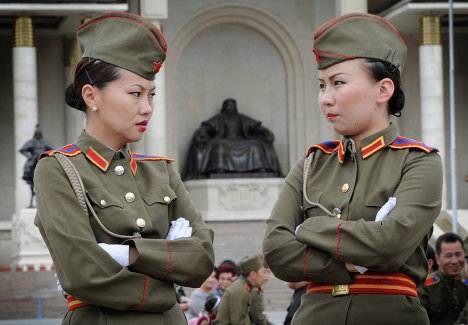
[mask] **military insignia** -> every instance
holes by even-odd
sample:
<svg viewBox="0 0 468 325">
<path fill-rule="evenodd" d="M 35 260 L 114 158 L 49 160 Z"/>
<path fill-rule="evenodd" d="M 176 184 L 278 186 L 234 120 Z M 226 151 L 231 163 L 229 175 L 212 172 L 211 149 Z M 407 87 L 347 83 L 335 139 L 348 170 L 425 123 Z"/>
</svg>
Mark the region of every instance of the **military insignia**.
<svg viewBox="0 0 468 325">
<path fill-rule="evenodd" d="M 139 154 L 134 154 L 136 153 L 129 152 L 131 158 L 129 163 L 133 174 L 135 176 L 138 167 L 136 162 L 139 161 L 159 161 L 174 162 L 174 159 L 166 157 L 160 156 L 155 156 Z"/>
<path fill-rule="evenodd" d="M 427 153 L 434 152 L 438 152 L 440 151 L 436 148 L 430 147 L 422 143 L 415 140 L 403 137 L 399 137 L 388 146 L 394 149 L 401 149 L 410 148 L 419 149 L 424 151 Z"/>
<path fill-rule="evenodd" d="M 387 145 L 385 145 L 384 137 L 382 135 L 370 144 L 361 149 L 363 159 L 365 159 L 370 156 L 374 153 L 383 148 Z"/>
<path fill-rule="evenodd" d="M 56 152 L 60 152 L 66 156 L 72 157 L 70 156 L 75 156 L 82 152 L 75 144 L 69 144 L 67 145 L 57 149 L 51 150 L 45 152 L 40 155 L 39 160 L 44 157 L 49 156 L 53 156 Z"/>
<path fill-rule="evenodd" d="M 161 60 L 159 63 L 153 62 L 153 72 L 157 72 L 155 73 L 159 72 L 160 68 L 161 69 L 163 63 Z"/>
<path fill-rule="evenodd" d="M 249 292 L 251 289 L 251 288 L 247 283 L 244 285 L 245 289 L 247 289 Z"/>
<path fill-rule="evenodd" d="M 341 141 L 337 140 L 330 140 L 332 141 L 327 141 L 313 145 L 314 146 L 311 146 L 307 152 L 307 156 L 309 156 L 311 152 L 315 150 L 315 149 L 319 149 L 325 153 L 327 154 L 331 154 L 338 150 L 338 146 L 340 145 Z"/>
<path fill-rule="evenodd" d="M 111 164 L 103 157 L 91 146 L 90 146 L 86 154 L 86 157 L 95 165 L 103 171 L 105 172 L 109 166 Z"/>
<path fill-rule="evenodd" d="M 427 278 L 425 281 L 425 285 L 428 286 L 429 286 L 436 283 L 440 281 L 440 280 L 437 276 L 433 276 L 435 277 Z"/>
</svg>

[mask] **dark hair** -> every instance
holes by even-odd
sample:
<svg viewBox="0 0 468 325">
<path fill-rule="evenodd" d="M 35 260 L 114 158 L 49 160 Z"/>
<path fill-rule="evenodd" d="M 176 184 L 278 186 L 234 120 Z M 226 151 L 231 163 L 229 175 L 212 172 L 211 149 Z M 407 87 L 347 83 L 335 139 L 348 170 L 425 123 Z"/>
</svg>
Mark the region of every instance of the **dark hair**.
<svg viewBox="0 0 468 325">
<path fill-rule="evenodd" d="M 219 281 L 219 277 L 221 273 L 231 273 L 234 278 L 237 274 L 236 275 L 236 271 L 231 265 L 227 264 L 221 264 L 218 268 L 217 267 L 215 272 L 216 272 L 215 276 Z"/>
<path fill-rule="evenodd" d="M 438 264 L 435 261 L 435 253 L 434 248 L 430 245 L 428 245 L 426 254 L 426 258 L 427 260 L 432 259 L 434 262 L 432 268 L 435 272 L 438 268 Z"/>
<path fill-rule="evenodd" d="M 439 255 L 440 255 L 441 251 L 441 244 L 444 243 L 453 243 L 459 241 L 463 249 L 463 242 L 462 238 L 458 235 L 454 233 L 450 232 L 447 232 L 438 237 L 436 241 L 436 254 Z"/>
<path fill-rule="evenodd" d="M 95 86 L 99 89 L 105 88 L 109 82 L 113 81 L 119 78 L 120 76 L 119 68 L 116 66 L 97 59 L 90 59 L 85 57 L 80 60 L 75 67 L 74 82 L 68 86 L 65 92 L 65 100 L 68 105 L 76 109 L 86 112 L 86 105 L 81 95 L 82 89 L 86 84 L 89 84 Z"/>
<path fill-rule="evenodd" d="M 365 60 L 367 61 L 371 76 L 375 81 L 379 81 L 385 78 L 391 79 L 394 84 L 395 88 L 394 92 L 388 103 L 388 113 L 397 117 L 401 117 L 401 112 L 404 107 L 405 103 L 405 96 L 403 91 L 401 88 L 401 78 L 399 69 L 389 62 L 376 59 L 372 59 L 366 58 Z"/>
<path fill-rule="evenodd" d="M 205 301 L 204 310 L 208 312 L 212 312 L 217 303 L 220 298 L 216 295 L 209 295 Z"/>
</svg>

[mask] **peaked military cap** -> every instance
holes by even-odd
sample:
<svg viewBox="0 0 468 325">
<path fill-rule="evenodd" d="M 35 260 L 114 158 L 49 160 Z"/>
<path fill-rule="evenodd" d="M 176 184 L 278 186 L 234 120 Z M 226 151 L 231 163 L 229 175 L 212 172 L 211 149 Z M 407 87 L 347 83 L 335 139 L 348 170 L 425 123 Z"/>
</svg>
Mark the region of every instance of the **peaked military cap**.
<svg viewBox="0 0 468 325">
<path fill-rule="evenodd" d="M 251 256 L 247 256 L 241 259 L 241 260 L 238 265 L 241 273 L 243 274 L 247 274 L 251 272 L 252 271 L 256 271 L 262 267 L 263 263 L 262 258 L 258 255 L 253 255 Z"/>
<path fill-rule="evenodd" d="M 316 56 L 317 64 L 318 69 L 323 69 L 335 64 L 351 59 L 360 58 L 365 58 L 378 59 L 389 62 L 402 71 L 407 55 L 407 47 L 401 35 L 392 23 L 380 16 L 364 13 L 350 13 L 338 17 L 328 21 L 318 28 L 314 34 L 314 45 L 313 49 Z"/>
<path fill-rule="evenodd" d="M 77 37 L 81 52 L 83 57 L 88 57 L 98 59 L 125 69 L 135 73 L 149 80 L 154 79 L 156 73 L 159 71 L 166 56 L 167 45 L 163 35 L 150 21 L 143 17 L 135 14 L 123 12 L 111 12 L 94 17 L 84 23 L 78 28 Z"/>
</svg>

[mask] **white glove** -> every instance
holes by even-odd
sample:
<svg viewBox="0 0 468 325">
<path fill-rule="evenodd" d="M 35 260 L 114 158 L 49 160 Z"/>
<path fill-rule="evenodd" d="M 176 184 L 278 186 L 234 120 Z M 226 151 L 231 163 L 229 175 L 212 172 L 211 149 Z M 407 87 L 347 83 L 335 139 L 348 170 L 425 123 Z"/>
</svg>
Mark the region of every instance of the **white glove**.
<svg viewBox="0 0 468 325">
<path fill-rule="evenodd" d="M 129 245 L 111 244 L 102 243 L 98 243 L 99 246 L 104 250 L 117 262 L 122 266 L 128 266 L 129 264 Z"/>
<path fill-rule="evenodd" d="M 64 296 L 68 296 L 68 293 L 65 291 L 64 291 L 58 278 L 57 273 L 55 273 L 54 276 L 57 280 L 56 283 L 57 283 L 57 287 L 58 291 L 62 293 Z"/>
<path fill-rule="evenodd" d="M 175 221 L 171 221 L 171 226 L 167 235 L 166 239 L 169 240 L 174 240 L 179 238 L 190 237 L 191 237 L 192 231 L 192 227 L 190 227 L 189 221 L 183 218 L 179 218 Z"/>
<path fill-rule="evenodd" d="M 379 222 L 383 220 L 386 216 L 387 217 L 390 212 L 395 208 L 397 199 L 394 197 L 390 197 L 386 203 L 380 208 L 376 215 L 375 222 Z M 364 267 L 354 265 L 354 266 L 358 271 L 361 274 L 365 273 L 368 269 Z"/>
</svg>

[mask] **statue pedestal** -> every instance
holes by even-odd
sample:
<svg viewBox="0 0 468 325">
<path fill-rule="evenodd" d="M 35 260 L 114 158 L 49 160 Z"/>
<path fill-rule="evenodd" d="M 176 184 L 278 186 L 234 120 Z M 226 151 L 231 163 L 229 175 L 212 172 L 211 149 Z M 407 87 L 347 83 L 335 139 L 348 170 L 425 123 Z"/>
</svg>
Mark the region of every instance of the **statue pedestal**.
<svg viewBox="0 0 468 325">
<path fill-rule="evenodd" d="M 12 250 L 12 255 L 13 264 L 20 268 L 33 268 L 38 270 L 44 268 L 48 270 L 52 268 L 53 264 L 52 260 L 46 245 L 41 236 L 39 229 L 34 224 L 34 220 L 36 213 L 36 208 L 26 208 L 23 209 L 12 217 L 12 228 L 11 233 L 13 245 Z"/>
<path fill-rule="evenodd" d="M 193 180 L 186 181 L 185 185 L 190 194 L 197 208 L 202 214 L 205 221 L 230 221 L 253 220 L 264 220 L 268 218 L 281 190 L 284 180 L 283 178 L 234 178 L 229 179 L 215 179 Z"/>
</svg>

